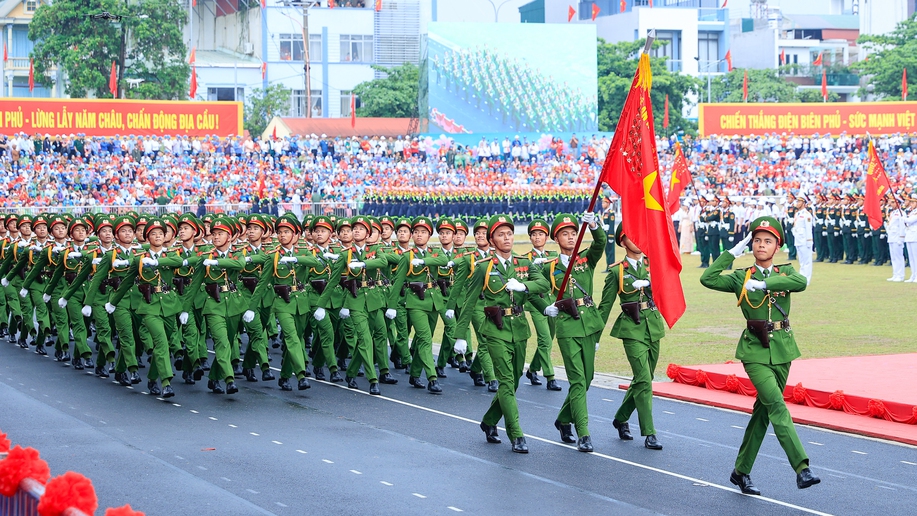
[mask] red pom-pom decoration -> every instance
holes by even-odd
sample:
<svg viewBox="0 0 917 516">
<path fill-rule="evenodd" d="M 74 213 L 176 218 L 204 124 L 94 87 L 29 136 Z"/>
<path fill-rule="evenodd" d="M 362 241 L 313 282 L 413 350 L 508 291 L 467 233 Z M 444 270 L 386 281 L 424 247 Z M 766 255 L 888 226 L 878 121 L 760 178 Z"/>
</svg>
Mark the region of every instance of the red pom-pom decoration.
<svg viewBox="0 0 917 516">
<path fill-rule="evenodd" d="M 5 453 L 9 451 L 11 443 L 9 439 L 7 438 L 7 434 L 3 433 L 0 433 L 0 453 Z"/>
<path fill-rule="evenodd" d="M 98 506 L 98 501 L 91 482 L 88 478 L 78 473 L 70 471 L 50 480 L 46 486 L 44 495 L 40 499 L 37 509 L 40 516 L 61 516 L 65 510 L 71 507 L 75 508 L 87 514 L 94 514 Z"/>
<path fill-rule="evenodd" d="M 739 387 L 739 380 L 735 374 L 731 374 L 726 377 L 725 382 L 725 387 L 727 391 L 734 393 L 738 391 Z"/>
<path fill-rule="evenodd" d="M 110 508 L 106 510 L 104 516 L 145 516 L 144 512 L 133 510 L 129 504 L 121 507 L 115 508 Z"/>
<path fill-rule="evenodd" d="M 868 415 L 871 417 L 882 418 L 886 412 L 886 408 L 883 401 L 876 399 L 869 399 L 867 406 Z"/>
<path fill-rule="evenodd" d="M 702 370 L 697 370 L 695 378 L 698 386 L 705 386 L 707 382 L 707 374 L 706 372 Z"/>
<path fill-rule="evenodd" d="M 845 396 L 842 390 L 838 390 L 829 395 L 829 399 L 830 407 L 835 410 L 842 410 L 845 402 Z"/>
<path fill-rule="evenodd" d="M 670 363 L 667 368 L 667 375 L 669 378 L 674 380 L 678 377 L 680 370 L 680 366 L 674 363 Z"/>
<path fill-rule="evenodd" d="M 10 450 L 6 459 L 0 461 L 0 496 L 11 497 L 18 491 L 21 481 L 27 477 L 44 484 L 50 476 L 50 470 L 48 464 L 40 458 L 38 451 L 31 447 L 23 448 L 18 445 Z"/>
<path fill-rule="evenodd" d="M 799 404 L 804 404 L 807 392 L 805 387 L 800 383 L 798 383 L 794 386 L 792 395 L 794 403 Z"/>
</svg>

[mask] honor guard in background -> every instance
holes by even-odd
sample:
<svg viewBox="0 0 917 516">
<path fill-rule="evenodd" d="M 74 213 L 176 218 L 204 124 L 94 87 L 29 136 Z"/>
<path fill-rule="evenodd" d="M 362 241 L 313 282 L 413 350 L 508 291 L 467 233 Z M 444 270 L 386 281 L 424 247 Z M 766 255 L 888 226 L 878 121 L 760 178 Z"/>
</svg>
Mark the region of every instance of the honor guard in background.
<svg viewBox="0 0 917 516">
<path fill-rule="evenodd" d="M 817 200 L 814 209 L 814 245 L 816 253 L 815 262 L 821 262 L 830 259 L 828 251 L 828 232 L 826 220 L 827 210 L 826 198 L 819 194 L 816 198 Z"/>
<path fill-rule="evenodd" d="M 904 255 L 906 231 L 905 218 L 904 212 L 896 207 L 886 211 L 885 224 L 887 228 L 887 236 L 889 251 L 889 255 L 892 267 L 892 277 L 887 279 L 887 281 L 896 282 L 901 282 L 905 281 L 905 255 Z"/>
<path fill-rule="evenodd" d="M 551 352 L 555 331 L 555 320 L 543 314 L 544 307 L 539 309 L 530 301 L 524 306 L 529 314 L 536 334 L 536 348 L 528 370 L 525 375 L 533 385 L 537 386 L 543 384 L 536 372 L 543 370 L 548 390 L 557 391 L 561 390 L 554 377 L 554 369 L 551 357 Z M 552 258 L 557 256 L 558 252 L 545 250 L 549 228 L 545 219 L 535 218 L 528 226 L 527 230 L 533 249 L 523 256 L 535 265 L 541 266 Z"/>
<path fill-rule="evenodd" d="M 659 355 L 661 337 L 665 337 L 665 324 L 654 303 L 649 265 L 641 250 L 623 233 L 623 224 L 619 224 L 615 233 L 616 244 L 625 249 L 626 258 L 616 264 L 606 278 L 599 309 L 603 321 L 607 321 L 614 303 L 618 298 L 621 310 L 609 335 L 622 340 L 625 353 L 632 370 L 633 378 L 620 407 L 614 417 L 613 424 L 622 440 L 632 440 L 628 421 L 633 412 L 637 411 L 641 434 L 645 439 L 645 448 L 661 451 L 662 446 L 657 440 L 652 413 L 652 382 Z"/>
<path fill-rule="evenodd" d="M 792 208 L 792 231 L 794 235 L 794 249 L 799 260 L 800 264 L 800 274 L 806 277 L 808 283 L 811 281 L 812 274 L 813 232 L 814 232 L 813 223 L 814 218 L 808 209 L 807 204 L 808 199 L 804 194 L 800 193 L 795 199 L 794 205 Z M 791 212 L 788 208 L 788 221 Z"/>
<path fill-rule="evenodd" d="M 856 217 L 856 209 L 854 203 L 854 198 L 849 194 L 844 197 L 840 216 L 841 232 L 843 239 L 844 264 L 853 264 L 857 259 L 858 252 L 857 241 L 859 235 L 858 229 L 855 225 Z"/>
<path fill-rule="evenodd" d="M 710 262 L 709 233 L 713 230 L 707 221 L 711 208 L 707 201 L 713 199 L 712 195 L 698 197 L 699 208 L 695 222 L 695 236 L 697 244 L 697 248 L 700 254 L 700 268 L 704 268 L 708 267 Z"/>
<path fill-rule="evenodd" d="M 857 195 L 856 200 L 856 216 L 854 225 L 858 232 L 858 248 L 859 264 L 868 264 L 874 260 L 873 243 L 874 233 L 868 222 L 868 218 L 863 208 L 865 200 L 862 195 Z"/>
<path fill-rule="evenodd" d="M 788 193 L 786 199 L 787 199 L 786 216 L 783 223 L 787 239 L 788 260 L 792 261 L 797 259 L 797 250 L 795 234 L 796 233 L 793 229 L 795 224 L 797 197 L 792 193 Z M 729 248 L 734 247 L 734 242 L 723 246 Z"/>
<path fill-rule="evenodd" d="M 485 338 L 499 384 L 498 391 L 480 425 L 489 443 L 500 443 L 496 425 L 504 418 L 507 434 L 512 442 L 512 451 L 518 453 L 528 453 L 528 448 L 519 422 L 518 407 L 515 395 L 524 367 L 527 340 L 530 335 L 529 325 L 524 315 L 524 306 L 532 297 L 549 291 L 550 285 L 541 272 L 541 266 L 534 266 L 525 258 L 513 256 L 514 225 L 512 219 L 505 215 L 496 215 L 489 221 L 488 237 L 495 250 L 492 259 L 477 264 L 476 269 L 466 287 L 468 294 L 461 309 L 456 333 L 464 338 L 456 340 L 456 348 L 461 350 L 467 346 L 465 337 L 475 309 L 478 295 L 483 296 L 483 310 L 485 318 L 481 331 Z"/>
<path fill-rule="evenodd" d="M 607 197 L 603 197 L 602 201 L 601 224 L 607 237 L 607 241 L 605 247 L 605 251 L 606 265 L 605 272 L 609 271 L 611 266 L 615 261 L 615 250 L 616 246 L 614 242 L 613 231 L 616 226 L 616 215 L 611 198 Z"/>
</svg>

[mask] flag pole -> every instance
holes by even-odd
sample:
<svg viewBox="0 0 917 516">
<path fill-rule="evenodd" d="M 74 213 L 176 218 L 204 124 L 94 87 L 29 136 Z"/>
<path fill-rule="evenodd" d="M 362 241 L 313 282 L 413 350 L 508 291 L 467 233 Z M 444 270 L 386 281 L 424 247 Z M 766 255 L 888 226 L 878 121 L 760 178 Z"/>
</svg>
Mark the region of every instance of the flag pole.
<svg viewBox="0 0 917 516">
<path fill-rule="evenodd" d="M 580 228 L 575 246 L 573 254 L 567 267 L 555 301 L 559 301 L 562 299 L 570 278 L 570 274 L 573 268 L 573 264 L 577 258 L 580 246 L 582 243 L 587 226 L 584 222 Z M 590 212 L 594 209 L 602 185 L 601 181 L 597 180 L 587 211 Z M 655 29 L 652 29 L 647 36 L 644 48 L 641 54 L 648 54 L 652 46 L 656 33 Z M 606 153 L 606 161 L 610 158 Z M 609 228 L 609 231 L 614 231 L 614 228 Z M 601 171 L 598 176 L 601 177 Z"/>
<path fill-rule="evenodd" d="M 899 200 L 893 188 L 891 188 L 890 191 L 894 200 L 896 204 L 896 209 L 903 214 L 904 212 L 902 208 Z M 867 131 L 866 135 L 867 139 L 867 148 L 872 144 L 872 140 L 871 136 Z M 889 184 L 891 184 L 890 178 L 885 170 L 883 165 L 882 170 L 884 174 L 885 172 L 886 177 L 889 181 Z M 879 158 L 878 153 L 876 150 L 876 157 Z"/>
</svg>

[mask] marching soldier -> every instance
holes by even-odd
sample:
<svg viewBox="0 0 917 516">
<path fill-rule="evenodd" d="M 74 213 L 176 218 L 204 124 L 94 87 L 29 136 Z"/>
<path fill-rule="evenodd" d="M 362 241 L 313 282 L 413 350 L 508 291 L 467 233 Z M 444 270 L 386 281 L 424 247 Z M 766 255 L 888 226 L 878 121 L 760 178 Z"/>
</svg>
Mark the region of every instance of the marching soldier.
<svg viewBox="0 0 917 516">
<path fill-rule="evenodd" d="M 455 281 L 454 272 L 455 272 L 454 263 L 461 255 L 456 249 L 453 243 L 455 232 L 455 226 L 453 221 L 445 216 L 437 221 L 436 230 L 440 240 L 439 250 L 452 262 L 453 266 L 438 267 L 435 281 L 442 294 L 443 298 L 447 299 Z M 454 348 L 454 335 L 455 327 L 454 312 L 448 312 L 448 307 L 444 302 L 439 318 L 443 320 L 444 328 L 441 346 L 436 365 L 437 378 L 446 378 L 445 369 L 446 365 L 451 364 L 457 368 L 456 355 Z M 434 318 L 431 327 L 431 332 L 435 333 L 438 319 Z"/>
<path fill-rule="evenodd" d="M 340 256 L 330 251 L 330 242 L 333 231 L 333 223 L 329 217 L 321 215 L 312 219 L 312 234 L 314 245 L 311 253 L 322 265 L 310 269 L 309 273 L 311 289 L 308 293 L 311 297 L 310 304 L 313 308 L 311 320 L 312 336 L 313 370 L 316 380 L 325 380 L 323 368 L 326 364 L 330 372 L 330 381 L 336 383 L 344 380 L 339 371 L 334 349 L 335 339 L 335 331 L 330 318 L 325 317 L 320 320 L 314 317 L 315 310 L 319 308 L 319 299 L 327 289 L 334 275 L 333 267 L 334 261 Z"/>
<path fill-rule="evenodd" d="M 537 386 L 542 384 L 537 372 L 543 369 L 547 384 L 546 389 L 560 392 L 561 388 L 557 383 L 554 377 L 554 370 L 551 358 L 551 350 L 555 332 L 555 320 L 543 314 L 543 308 L 539 309 L 533 302 L 529 302 L 525 306 L 535 328 L 537 347 L 525 375 L 533 385 Z M 541 266 L 552 258 L 557 256 L 557 252 L 544 250 L 549 229 L 546 221 L 537 217 L 529 224 L 527 229 L 533 249 L 524 256 L 535 265 Z"/>
</svg>

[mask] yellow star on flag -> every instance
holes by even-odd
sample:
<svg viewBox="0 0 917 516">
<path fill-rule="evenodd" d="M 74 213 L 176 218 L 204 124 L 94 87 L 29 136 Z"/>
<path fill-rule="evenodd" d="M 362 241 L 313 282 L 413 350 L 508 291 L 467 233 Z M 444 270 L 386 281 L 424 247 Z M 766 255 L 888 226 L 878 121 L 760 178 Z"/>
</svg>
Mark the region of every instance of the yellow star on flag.
<svg viewBox="0 0 917 516">
<path fill-rule="evenodd" d="M 643 177 L 644 197 L 645 204 L 648 209 L 660 211 L 664 211 L 664 210 L 659 201 L 652 196 L 650 192 L 658 176 L 658 171 L 655 171 Z"/>
</svg>

